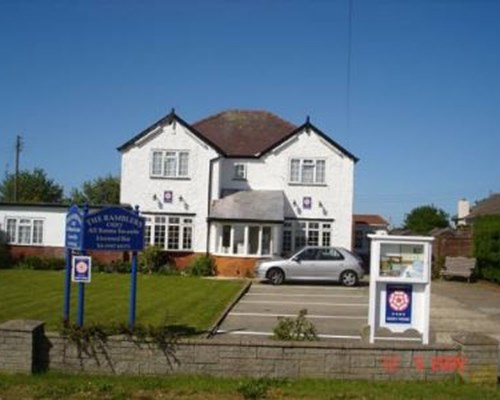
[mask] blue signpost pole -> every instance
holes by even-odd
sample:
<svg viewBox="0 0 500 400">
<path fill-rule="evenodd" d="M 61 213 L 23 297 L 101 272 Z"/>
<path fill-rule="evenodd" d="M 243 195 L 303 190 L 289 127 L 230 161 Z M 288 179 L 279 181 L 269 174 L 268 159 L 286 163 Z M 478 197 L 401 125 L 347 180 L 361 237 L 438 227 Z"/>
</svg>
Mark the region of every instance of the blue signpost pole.
<svg viewBox="0 0 500 400">
<path fill-rule="evenodd" d="M 136 300 L 137 278 L 137 261 L 138 255 L 137 251 L 133 251 L 132 256 L 131 286 L 130 293 L 129 321 L 129 329 L 133 329 L 135 325 L 136 311 Z M 138 216 L 139 214 L 139 206 L 135 206 L 134 213 Z"/>
<path fill-rule="evenodd" d="M 77 324 L 78 328 L 83 326 L 84 316 L 84 305 L 85 287 L 85 283 L 80 282 L 78 285 L 78 303 L 77 320 Z"/>
<path fill-rule="evenodd" d="M 63 323 L 66 327 L 69 323 L 70 308 L 71 290 L 71 279 L 72 257 L 72 250 L 67 248 L 65 250 L 65 271 L 64 294 L 64 298 L 63 319 Z"/>
<path fill-rule="evenodd" d="M 84 320 L 84 311 L 85 289 L 85 283 L 81 282 L 78 285 L 78 299 L 77 322 L 77 326 L 82 328 Z M 83 210 L 83 229 L 85 233 L 85 220 L 85 219 L 88 214 L 89 210 L 88 204 L 85 204 Z M 85 239 L 83 243 L 83 248 L 82 255 L 86 255 L 85 246 Z"/>
<path fill-rule="evenodd" d="M 136 282 L 137 276 L 137 253 L 135 250 L 132 254 L 132 262 L 131 281 L 130 298 L 129 321 L 129 329 L 133 329 L 135 325 L 136 311 L 136 292 L 137 280 Z"/>
</svg>

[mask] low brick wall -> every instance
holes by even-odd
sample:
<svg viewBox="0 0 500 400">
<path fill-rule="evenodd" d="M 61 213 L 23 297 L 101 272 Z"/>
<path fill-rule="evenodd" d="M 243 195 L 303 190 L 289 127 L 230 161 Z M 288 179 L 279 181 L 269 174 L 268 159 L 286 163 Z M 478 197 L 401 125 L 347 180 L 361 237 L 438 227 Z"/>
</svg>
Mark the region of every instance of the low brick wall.
<svg viewBox="0 0 500 400">
<path fill-rule="evenodd" d="M 0 324 L 0 371 L 5 372 L 32 373 L 45 368 L 46 366 L 46 358 L 44 357 L 45 349 L 44 344 L 45 340 L 44 329 L 44 323 L 40 321 L 22 320 L 13 320 Z"/>
<path fill-rule="evenodd" d="M 126 374 L 138 375 L 149 374 L 204 374 L 217 376 L 284 377 L 293 378 L 304 377 L 344 379 L 391 380 L 442 380 L 460 374 L 466 381 L 496 383 L 497 376 L 498 342 L 486 336 L 477 334 L 465 334 L 454 336 L 455 344 L 437 344 L 430 346 L 407 343 L 381 343 L 373 345 L 351 342 L 280 342 L 269 340 L 250 342 L 239 340 L 184 340 L 165 346 L 149 341 L 135 341 L 123 336 L 110 337 L 104 342 L 91 342 L 86 346 L 79 347 L 67 338 L 54 333 L 43 334 L 43 325 L 33 325 L 32 342 L 26 338 L 30 335 L 23 331 L 23 338 L 12 334 L 14 325 L 18 325 L 25 321 L 12 321 L 0 326 L 0 370 L 27 373 L 35 371 L 39 363 L 49 370 L 73 373 Z M 28 360 L 30 352 L 32 356 L 31 364 Z"/>
</svg>

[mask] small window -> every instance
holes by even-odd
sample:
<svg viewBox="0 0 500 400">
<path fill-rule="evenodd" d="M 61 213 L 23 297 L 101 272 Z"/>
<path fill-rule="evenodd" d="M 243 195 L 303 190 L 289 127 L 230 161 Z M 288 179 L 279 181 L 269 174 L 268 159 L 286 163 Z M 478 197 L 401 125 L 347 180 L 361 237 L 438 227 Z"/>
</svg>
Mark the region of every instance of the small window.
<svg viewBox="0 0 500 400">
<path fill-rule="evenodd" d="M 242 163 L 235 163 L 234 166 L 234 179 L 237 180 L 245 180 L 246 178 L 246 165 Z"/>
</svg>

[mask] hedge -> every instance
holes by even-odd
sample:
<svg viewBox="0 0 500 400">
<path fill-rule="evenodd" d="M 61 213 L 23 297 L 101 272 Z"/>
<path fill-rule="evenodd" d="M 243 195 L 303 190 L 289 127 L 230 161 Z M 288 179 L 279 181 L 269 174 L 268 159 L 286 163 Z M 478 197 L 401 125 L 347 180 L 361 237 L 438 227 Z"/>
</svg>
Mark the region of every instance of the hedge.
<svg viewBox="0 0 500 400">
<path fill-rule="evenodd" d="M 474 254 L 477 260 L 479 276 L 485 279 L 495 282 L 500 283 L 500 215 L 493 215 L 489 216 L 481 216 L 474 220 L 473 230 L 474 246 Z"/>
</svg>

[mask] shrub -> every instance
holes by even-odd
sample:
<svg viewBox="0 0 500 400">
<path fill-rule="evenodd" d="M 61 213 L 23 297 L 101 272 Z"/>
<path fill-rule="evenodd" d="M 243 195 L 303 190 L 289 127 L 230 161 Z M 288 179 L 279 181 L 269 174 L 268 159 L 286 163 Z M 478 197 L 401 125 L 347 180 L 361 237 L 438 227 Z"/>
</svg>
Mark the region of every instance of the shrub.
<svg viewBox="0 0 500 400">
<path fill-rule="evenodd" d="M 316 331 L 316 329 L 313 323 L 306 319 L 307 309 L 302 309 L 296 318 L 282 317 L 278 319 L 278 325 L 273 330 L 273 339 L 289 341 L 312 341 L 319 340 Z"/>
<path fill-rule="evenodd" d="M 7 242 L 7 238 L 5 232 L 1 231 L 0 232 L 0 268 L 7 268 L 11 267 L 12 263 L 12 260 L 10 254 L 9 248 Z"/>
<path fill-rule="evenodd" d="M 189 265 L 187 271 L 190 275 L 197 276 L 213 276 L 215 269 L 215 264 L 214 260 L 211 256 L 207 255 L 200 255 L 195 258 Z"/>
<path fill-rule="evenodd" d="M 23 269 L 44 270 L 65 270 L 65 262 L 64 258 L 52 257 L 26 256 L 16 263 L 15 268 Z"/>
<path fill-rule="evenodd" d="M 140 253 L 139 258 L 139 271 L 150 274 L 157 271 L 161 268 L 163 259 L 162 248 L 156 245 L 154 246 L 148 246 Z"/>
<path fill-rule="evenodd" d="M 431 274 L 432 279 L 436 279 L 440 277 L 445 264 L 445 261 L 446 257 L 444 256 L 439 256 L 432 261 Z"/>
</svg>

